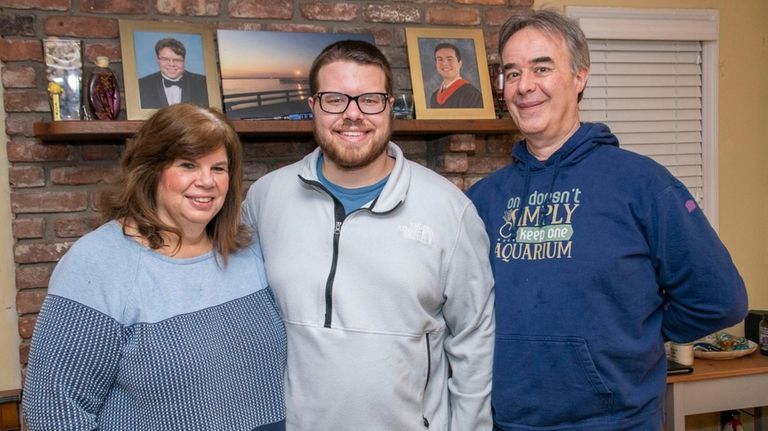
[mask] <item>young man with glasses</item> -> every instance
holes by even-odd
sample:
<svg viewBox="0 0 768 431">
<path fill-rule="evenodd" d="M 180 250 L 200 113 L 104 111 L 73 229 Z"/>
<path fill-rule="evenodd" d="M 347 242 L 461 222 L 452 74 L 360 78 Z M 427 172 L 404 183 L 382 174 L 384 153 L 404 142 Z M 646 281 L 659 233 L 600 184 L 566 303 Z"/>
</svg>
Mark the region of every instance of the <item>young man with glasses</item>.
<svg viewBox="0 0 768 431">
<path fill-rule="evenodd" d="M 400 148 L 391 142 L 392 112 L 392 74 L 388 61 L 374 45 L 359 41 L 340 41 L 324 49 L 310 68 L 310 107 L 314 116 L 314 135 L 320 147 L 301 161 L 269 173 L 253 184 L 243 205 L 244 221 L 254 226 L 265 257 L 269 284 L 283 313 L 289 344 L 287 375 L 287 430 L 372 430 L 420 431 L 424 430 L 491 431 L 490 389 L 494 327 L 492 278 L 487 253 L 489 242 L 474 207 L 459 189 L 438 174 L 405 158 Z"/>
<path fill-rule="evenodd" d="M 139 79 L 140 103 L 142 109 L 155 109 L 179 103 L 191 103 L 205 107 L 209 107 L 206 76 L 185 70 L 186 47 L 179 41 L 172 38 L 159 39 L 155 46 L 156 58 L 159 71 Z"/>
</svg>

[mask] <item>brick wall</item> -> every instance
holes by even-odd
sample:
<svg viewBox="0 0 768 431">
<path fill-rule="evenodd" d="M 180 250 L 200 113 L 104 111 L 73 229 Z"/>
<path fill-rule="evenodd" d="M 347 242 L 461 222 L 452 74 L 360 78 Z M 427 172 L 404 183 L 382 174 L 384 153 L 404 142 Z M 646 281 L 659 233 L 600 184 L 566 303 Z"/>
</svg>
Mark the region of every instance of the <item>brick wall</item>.
<svg viewBox="0 0 768 431">
<path fill-rule="evenodd" d="M 3 0 L 0 11 L 0 53 L 6 122 L 13 232 L 19 332 L 23 340 L 20 349 L 21 364 L 26 364 L 29 340 L 55 263 L 78 237 L 91 230 L 99 223 L 96 205 L 101 185 L 112 181 L 118 172 L 117 163 L 124 145 L 119 142 L 42 142 L 33 136 L 33 123 L 50 119 L 45 89 L 45 72 L 41 39 L 49 36 L 82 39 L 86 74 L 96 56 L 105 55 L 113 61 L 112 67 L 122 82 L 121 57 L 118 27 L 118 19 L 173 21 L 200 23 L 217 28 L 271 31 L 336 32 L 370 32 L 395 68 L 395 90 L 410 90 L 410 82 L 404 28 L 408 26 L 437 26 L 483 28 L 489 60 L 497 60 L 496 51 L 499 26 L 517 9 L 530 7 L 534 0 L 423 0 L 390 2 L 384 1 L 204 0 Z M 396 138 L 409 157 L 441 173 L 462 188 L 508 162 L 513 136 L 479 136 L 464 134 L 429 138 L 416 136 Z M 296 160 L 315 148 L 311 138 L 269 140 L 256 137 L 245 139 L 246 168 L 243 181 L 249 184 L 267 172 Z"/>
</svg>

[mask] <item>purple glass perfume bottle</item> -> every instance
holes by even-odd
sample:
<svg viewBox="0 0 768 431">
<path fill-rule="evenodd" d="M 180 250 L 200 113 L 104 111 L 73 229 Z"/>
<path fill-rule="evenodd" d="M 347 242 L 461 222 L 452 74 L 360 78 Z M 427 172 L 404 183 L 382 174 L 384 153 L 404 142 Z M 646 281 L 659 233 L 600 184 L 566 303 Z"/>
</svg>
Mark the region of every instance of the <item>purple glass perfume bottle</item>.
<svg viewBox="0 0 768 431">
<path fill-rule="evenodd" d="M 100 56 L 96 58 L 95 63 L 97 67 L 93 70 L 89 80 L 88 89 L 88 98 L 90 111 L 95 119 L 100 120 L 113 120 L 117 119 L 120 109 L 120 93 L 117 79 L 114 74 L 109 68 L 109 58 L 105 56 Z"/>
</svg>

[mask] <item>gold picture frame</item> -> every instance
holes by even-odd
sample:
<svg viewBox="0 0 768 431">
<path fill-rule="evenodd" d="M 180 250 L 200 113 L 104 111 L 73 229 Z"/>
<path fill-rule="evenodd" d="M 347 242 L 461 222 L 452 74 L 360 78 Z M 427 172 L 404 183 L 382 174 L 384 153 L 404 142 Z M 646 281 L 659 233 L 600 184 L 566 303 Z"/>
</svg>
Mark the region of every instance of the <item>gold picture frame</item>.
<svg viewBox="0 0 768 431">
<path fill-rule="evenodd" d="M 160 76 L 160 61 L 155 52 L 155 44 L 162 39 L 174 39 L 182 44 L 186 52 L 183 62 L 183 66 L 186 83 L 181 88 L 181 102 L 189 102 L 208 107 L 222 108 L 220 85 L 215 50 L 213 30 L 203 25 L 164 22 L 120 20 L 119 25 L 122 55 L 127 120 L 140 120 L 147 119 L 159 108 L 168 104 L 163 88 L 164 82 Z"/>
<path fill-rule="evenodd" d="M 406 37 L 416 119 L 496 119 L 483 33 L 480 29 L 431 28 L 406 28 Z M 444 52 L 447 47 L 451 47 L 447 52 L 455 51 L 461 62 L 459 66 L 462 82 L 451 81 L 456 85 L 450 85 L 444 90 L 437 91 L 452 72 L 447 69 L 439 70 L 436 65 L 436 56 L 435 47 Z M 463 103 L 471 103 L 474 107 L 462 107 Z M 478 106 L 478 90 L 482 105 Z M 456 86 L 464 87 L 459 91 Z M 455 96 L 454 102 L 448 101 Z M 446 107 L 440 106 L 441 101 Z"/>
</svg>

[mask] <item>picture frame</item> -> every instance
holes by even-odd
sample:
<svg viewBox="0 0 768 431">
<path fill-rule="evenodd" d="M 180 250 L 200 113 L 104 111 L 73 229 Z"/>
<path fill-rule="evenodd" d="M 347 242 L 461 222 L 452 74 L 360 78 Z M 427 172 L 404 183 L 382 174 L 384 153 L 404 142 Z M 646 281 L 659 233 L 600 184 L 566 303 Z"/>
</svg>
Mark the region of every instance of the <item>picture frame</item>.
<svg viewBox="0 0 768 431">
<path fill-rule="evenodd" d="M 483 33 L 481 29 L 429 28 L 405 28 L 416 119 L 491 119 L 496 118 Z M 458 59 L 454 59 L 453 66 L 437 67 L 437 58 L 448 61 L 451 56 L 460 57 L 459 71 L 455 70 Z M 455 77 L 457 72 L 461 80 Z M 447 79 L 451 84 L 444 84 Z"/>
<path fill-rule="evenodd" d="M 280 32 L 218 29 L 217 36 L 224 108 L 227 118 L 234 120 L 253 120 L 276 119 L 295 120 L 312 118 L 312 113 L 308 103 L 309 93 L 309 71 L 313 61 L 325 47 L 341 40 L 360 40 L 375 44 L 373 34 L 362 33 Z"/>
<path fill-rule="evenodd" d="M 214 41 L 213 30 L 207 26 L 194 24 L 145 21 L 119 20 L 119 27 L 122 55 L 126 112 L 128 120 L 145 120 L 161 107 L 169 104 L 167 97 L 180 100 L 171 103 L 191 102 L 202 106 L 222 109 L 220 88 Z M 159 41 L 169 38 L 180 43 L 186 52 L 184 56 L 175 54 L 175 49 L 164 48 L 175 58 L 159 57 L 155 51 L 155 46 Z M 171 75 L 178 73 L 180 68 L 183 74 L 178 83 L 162 78 L 160 72 L 162 68 Z M 164 90 L 174 86 L 181 89 L 175 93 Z M 177 80 L 179 76 L 169 76 Z M 179 58 L 183 59 L 179 67 Z"/>
</svg>

